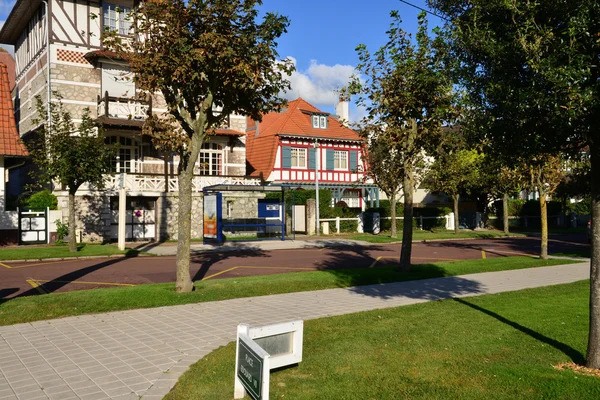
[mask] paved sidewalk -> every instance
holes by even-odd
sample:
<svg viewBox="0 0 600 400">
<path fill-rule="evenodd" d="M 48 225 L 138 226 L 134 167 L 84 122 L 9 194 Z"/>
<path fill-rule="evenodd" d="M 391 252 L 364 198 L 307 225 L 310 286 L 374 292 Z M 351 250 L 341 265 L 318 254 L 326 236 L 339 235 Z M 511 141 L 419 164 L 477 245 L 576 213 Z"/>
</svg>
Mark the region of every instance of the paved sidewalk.
<svg viewBox="0 0 600 400">
<path fill-rule="evenodd" d="M 223 301 L 91 315 L 0 327 L 0 399 L 137 399 L 140 395 L 144 400 L 160 399 L 170 390 L 180 376 L 192 364 L 216 348 L 235 340 L 236 325 L 242 322 L 257 325 L 300 319 L 305 320 L 368 310 L 406 305 L 454 297 L 465 297 L 573 282 L 589 278 L 589 263 L 486 273 L 407 282 L 267 296 Z"/>
</svg>

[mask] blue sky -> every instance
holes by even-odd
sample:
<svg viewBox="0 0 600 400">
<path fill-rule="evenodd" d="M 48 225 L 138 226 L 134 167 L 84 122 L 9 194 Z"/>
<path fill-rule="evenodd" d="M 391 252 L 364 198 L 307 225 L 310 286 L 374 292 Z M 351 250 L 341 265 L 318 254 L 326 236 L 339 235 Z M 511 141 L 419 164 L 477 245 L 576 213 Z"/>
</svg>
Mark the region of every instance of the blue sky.
<svg viewBox="0 0 600 400">
<path fill-rule="evenodd" d="M 397 0 L 304 0 L 300 1 L 286 0 L 263 0 L 262 11 L 276 12 L 289 17 L 291 22 L 288 32 L 279 39 L 278 51 L 282 58 L 291 57 L 295 60 L 297 70 L 291 78 L 292 91 L 285 96 L 290 99 L 301 97 L 324 111 L 333 112 L 336 100 L 335 89 L 339 89 L 347 83 L 358 61 L 355 49 L 357 45 L 364 43 L 372 53 L 386 42 L 385 33 L 389 26 L 391 10 L 398 10 L 403 20 L 403 28 L 409 32 L 416 32 L 418 10 Z M 0 0 L 0 25 L 6 19 L 16 0 Z M 351 120 L 357 120 L 361 115 L 361 111 L 351 106 Z M 441 24 L 440 20 L 433 16 L 428 16 L 430 27 Z M 426 0 L 408 0 L 416 5 L 426 9 Z"/>
</svg>

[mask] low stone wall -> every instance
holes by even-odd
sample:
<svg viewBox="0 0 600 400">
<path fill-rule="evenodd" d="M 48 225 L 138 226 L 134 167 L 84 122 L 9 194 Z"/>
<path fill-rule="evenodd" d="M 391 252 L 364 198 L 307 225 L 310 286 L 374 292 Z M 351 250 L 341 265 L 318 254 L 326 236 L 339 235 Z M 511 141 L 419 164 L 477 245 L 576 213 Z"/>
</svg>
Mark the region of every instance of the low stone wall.
<svg viewBox="0 0 600 400">
<path fill-rule="evenodd" d="M 111 196 L 104 194 L 77 195 L 75 208 L 77 224 L 78 238 L 85 242 L 106 242 L 111 241 Z M 155 210 L 156 234 L 155 241 L 176 240 L 178 228 L 178 209 L 179 197 L 177 193 L 163 193 L 158 196 L 147 196 L 156 200 Z M 223 193 L 223 218 L 257 218 L 258 199 L 264 197 L 263 193 L 241 192 L 233 192 L 231 193 Z M 192 196 L 192 215 L 191 238 L 203 238 L 203 195 L 195 192 Z M 64 194 L 57 194 L 58 204 L 62 214 L 62 221 L 68 223 L 68 196 Z"/>
</svg>

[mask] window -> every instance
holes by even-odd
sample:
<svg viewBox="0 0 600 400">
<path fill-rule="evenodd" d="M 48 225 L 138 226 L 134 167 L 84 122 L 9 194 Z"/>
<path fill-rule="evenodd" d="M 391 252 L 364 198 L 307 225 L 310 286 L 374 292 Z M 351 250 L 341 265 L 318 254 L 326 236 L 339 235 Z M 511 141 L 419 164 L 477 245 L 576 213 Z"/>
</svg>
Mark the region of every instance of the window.
<svg viewBox="0 0 600 400">
<path fill-rule="evenodd" d="M 131 24 L 129 18 L 129 14 L 131 11 L 131 9 L 126 7 L 116 5 L 108 3 L 104 3 L 103 10 L 103 22 L 104 28 L 109 30 L 116 31 L 121 35 L 128 35 L 130 30 Z"/>
<path fill-rule="evenodd" d="M 202 147 L 199 157 L 200 171 L 200 175 L 213 176 L 221 175 L 222 165 L 222 146 L 218 144 L 214 143 L 205 143 Z"/>
<path fill-rule="evenodd" d="M 321 116 L 319 117 L 320 121 L 320 128 L 322 129 L 326 129 L 327 127 L 327 117 L 325 116 Z"/>
<path fill-rule="evenodd" d="M 348 152 L 346 151 L 335 151 L 334 154 L 334 169 L 337 170 L 348 170 Z"/>
<path fill-rule="evenodd" d="M 314 115 L 313 117 L 312 115 L 312 122 L 313 128 L 319 128 L 319 116 Z"/>
<path fill-rule="evenodd" d="M 105 139 L 105 143 L 108 144 L 114 145 L 118 144 L 115 157 L 112 158 L 111 163 L 111 171 L 117 173 L 129 173 L 136 172 L 136 164 L 138 148 L 137 147 L 132 139 L 127 137 L 112 136 Z"/>
<path fill-rule="evenodd" d="M 327 127 L 328 121 L 327 116 L 321 115 L 312 115 L 312 126 L 313 128 L 322 129 L 327 129 Z"/>
<path fill-rule="evenodd" d="M 306 148 L 292 148 L 291 151 L 291 167 L 294 168 L 306 168 Z"/>
</svg>

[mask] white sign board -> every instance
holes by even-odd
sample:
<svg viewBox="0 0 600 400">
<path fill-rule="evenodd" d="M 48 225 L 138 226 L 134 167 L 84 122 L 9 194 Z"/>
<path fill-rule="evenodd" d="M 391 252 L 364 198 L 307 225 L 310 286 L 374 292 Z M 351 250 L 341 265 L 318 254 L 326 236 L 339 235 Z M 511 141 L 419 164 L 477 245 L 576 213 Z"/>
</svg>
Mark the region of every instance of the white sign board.
<svg viewBox="0 0 600 400">
<path fill-rule="evenodd" d="M 247 392 L 254 400 L 269 400 L 269 394 L 270 370 L 302 362 L 303 320 L 289 322 L 256 327 L 251 328 L 245 324 L 238 325 L 238 329 L 236 353 L 236 369 L 234 389 L 234 399 L 242 399 Z"/>
</svg>

